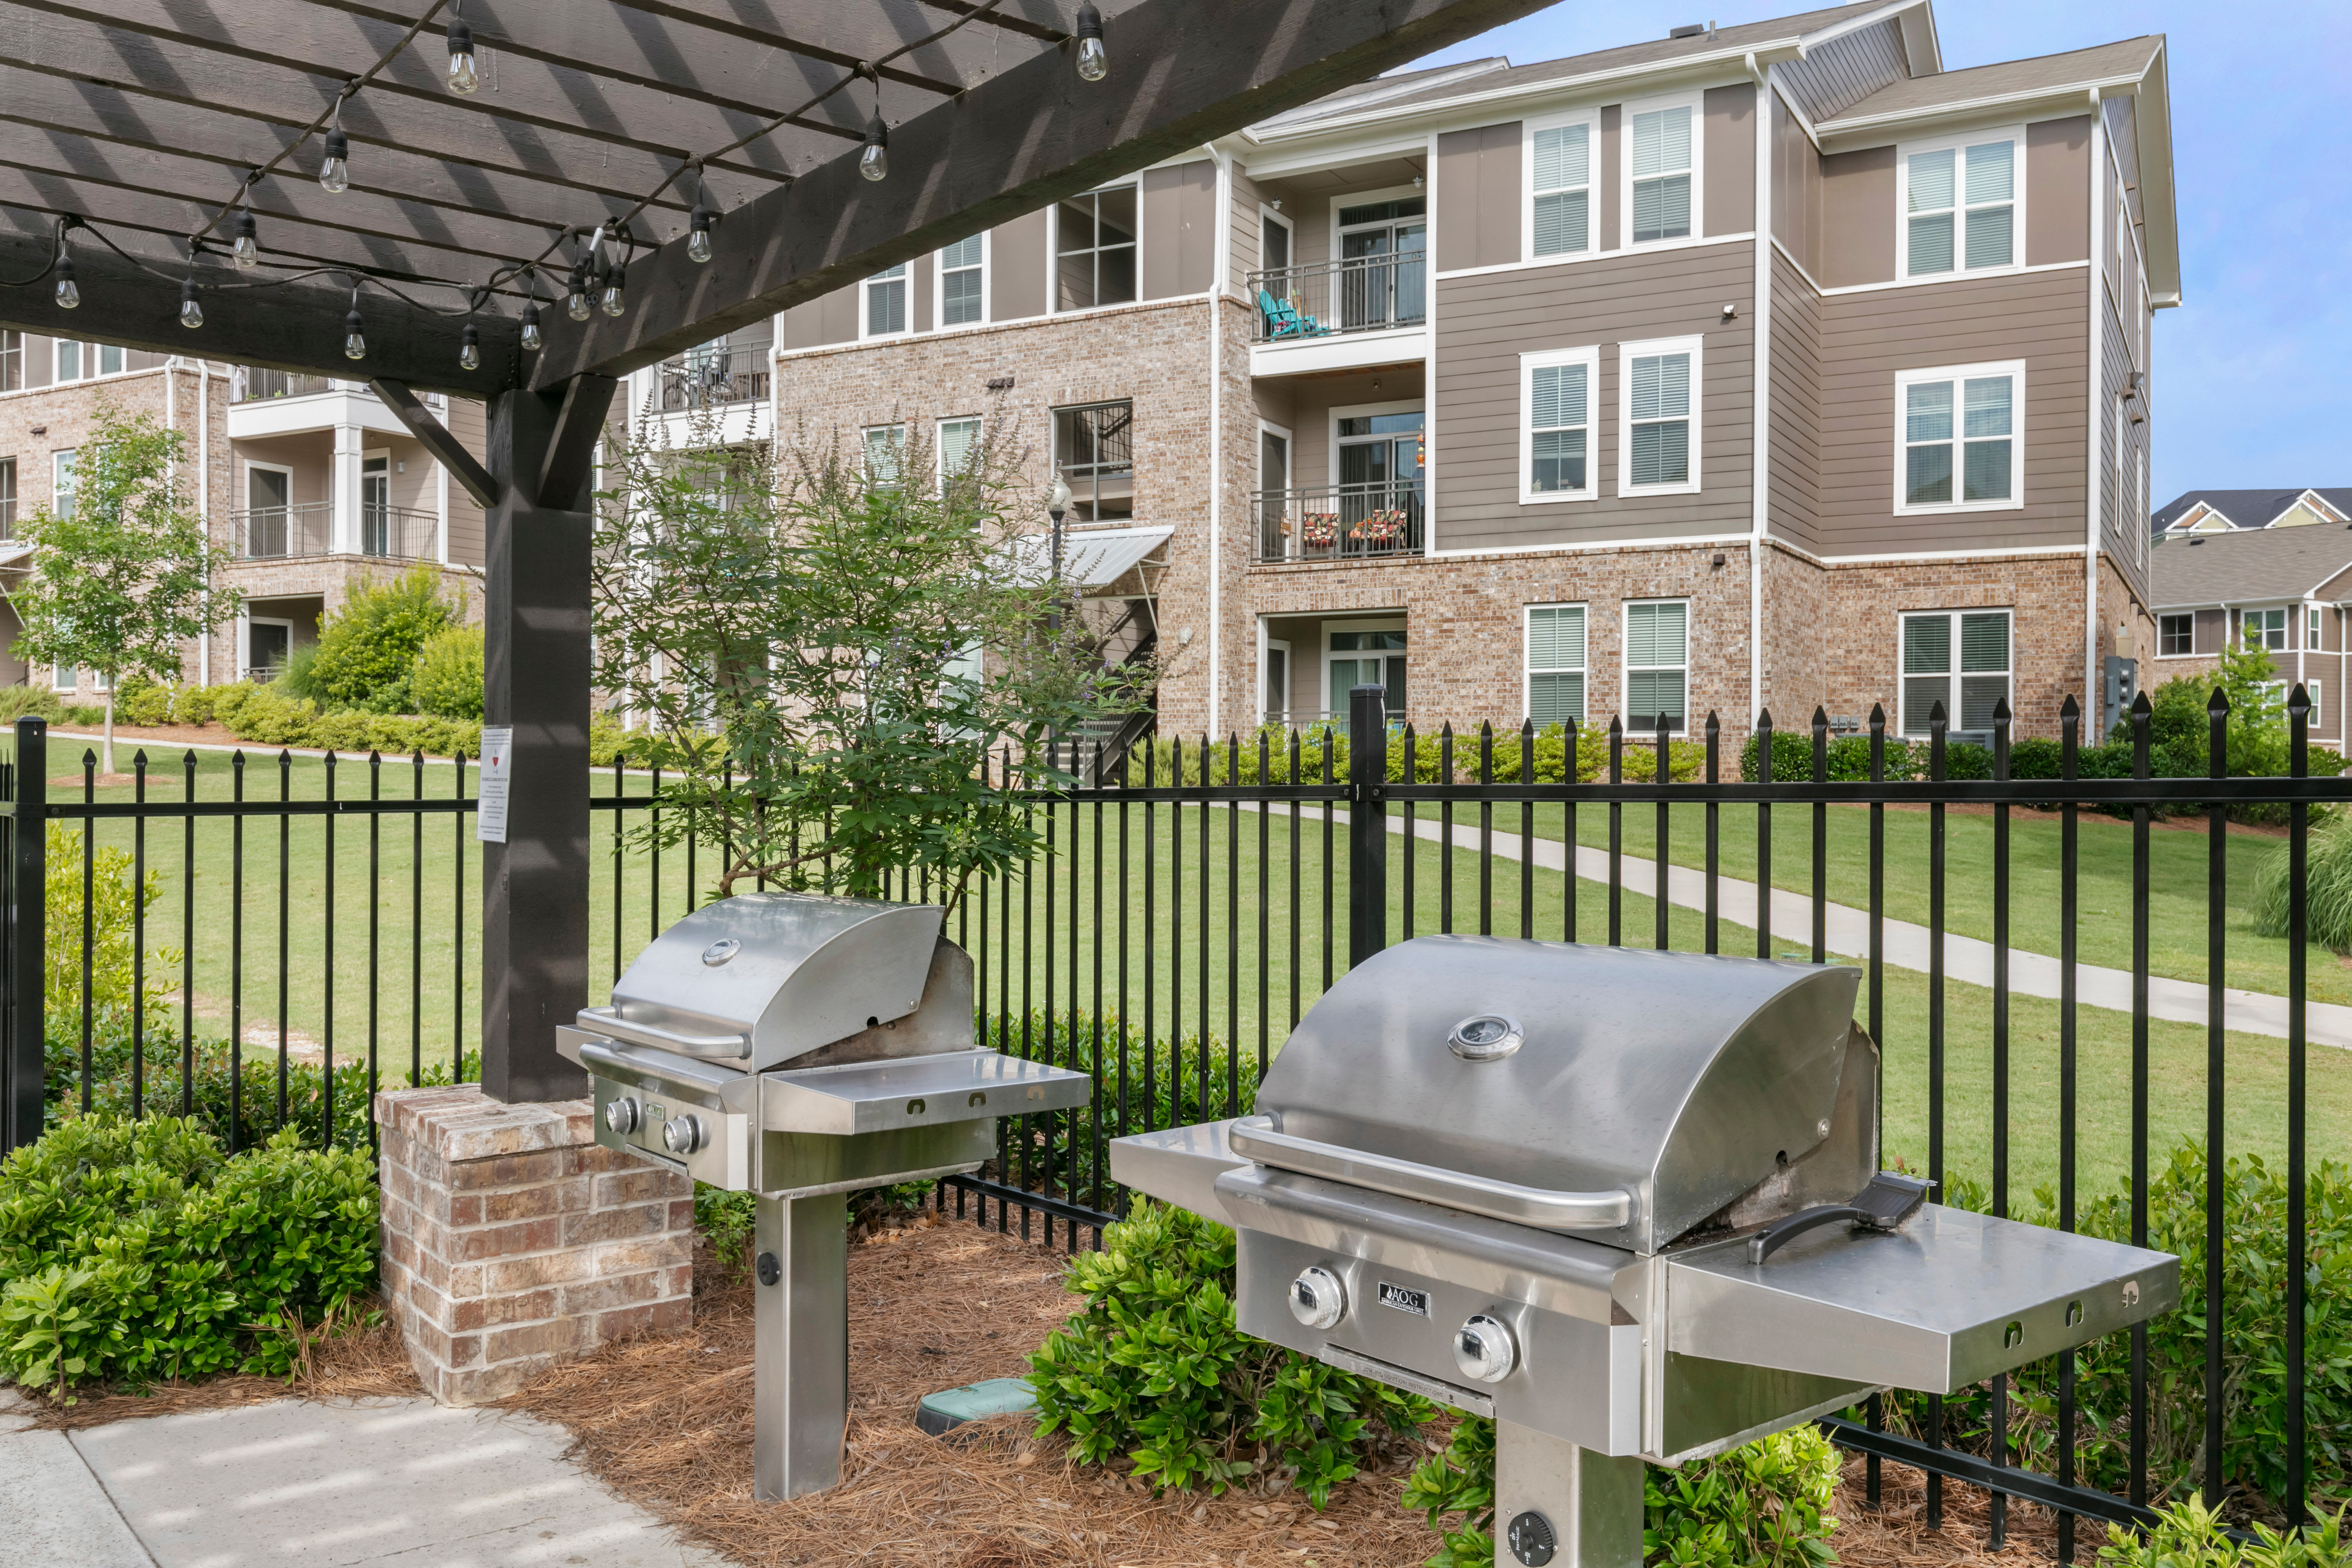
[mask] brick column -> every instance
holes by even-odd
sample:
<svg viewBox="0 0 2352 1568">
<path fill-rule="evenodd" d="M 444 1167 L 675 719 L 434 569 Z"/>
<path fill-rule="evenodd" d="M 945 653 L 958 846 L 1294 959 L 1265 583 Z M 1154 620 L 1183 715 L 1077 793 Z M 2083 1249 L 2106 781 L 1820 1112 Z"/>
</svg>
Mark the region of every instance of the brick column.
<svg viewBox="0 0 2352 1568">
<path fill-rule="evenodd" d="M 591 1101 L 503 1104 L 467 1086 L 381 1092 L 373 1107 L 381 1135 L 383 1290 L 420 1380 L 440 1404 L 462 1405 L 490 1402 L 516 1391 L 551 1365 L 630 1334 L 679 1331 L 691 1322 L 692 1183 L 685 1174 L 593 1142 Z"/>
</svg>

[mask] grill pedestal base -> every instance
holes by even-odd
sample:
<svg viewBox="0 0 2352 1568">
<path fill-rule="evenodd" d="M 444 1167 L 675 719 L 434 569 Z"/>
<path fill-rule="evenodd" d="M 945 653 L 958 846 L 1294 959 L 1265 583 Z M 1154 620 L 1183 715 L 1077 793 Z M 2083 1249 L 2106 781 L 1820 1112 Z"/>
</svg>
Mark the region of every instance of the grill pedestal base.
<svg viewBox="0 0 2352 1568">
<path fill-rule="evenodd" d="M 1637 1456 L 1612 1458 L 1508 1422 L 1496 1422 L 1496 1542 L 1497 1568 L 1639 1568 L 1643 1559 L 1645 1466 Z M 1540 1524 L 1522 1520 L 1531 1513 Z"/>
<path fill-rule="evenodd" d="M 755 1300 L 755 1498 L 780 1500 L 826 1489 L 839 1484 L 847 1411 L 846 1198 L 833 1194 L 792 1199 L 762 1196 L 757 1202 L 755 1237 L 758 1283 Z"/>
</svg>

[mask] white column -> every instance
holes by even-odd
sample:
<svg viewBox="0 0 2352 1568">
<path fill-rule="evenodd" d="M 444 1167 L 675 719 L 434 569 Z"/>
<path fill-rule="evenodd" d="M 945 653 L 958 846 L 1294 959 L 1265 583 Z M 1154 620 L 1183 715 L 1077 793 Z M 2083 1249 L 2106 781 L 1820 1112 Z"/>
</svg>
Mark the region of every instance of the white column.
<svg viewBox="0 0 2352 1568">
<path fill-rule="evenodd" d="M 365 433 L 362 426 L 340 424 L 335 426 L 333 455 L 331 529 L 329 548 L 334 553 L 356 553 L 360 547 L 361 476 Z"/>
</svg>

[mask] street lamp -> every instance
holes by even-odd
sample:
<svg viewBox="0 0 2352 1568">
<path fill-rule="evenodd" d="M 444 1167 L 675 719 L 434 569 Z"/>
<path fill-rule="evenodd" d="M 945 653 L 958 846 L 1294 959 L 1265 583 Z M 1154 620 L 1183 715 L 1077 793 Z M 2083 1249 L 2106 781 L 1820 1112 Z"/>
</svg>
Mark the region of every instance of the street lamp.
<svg viewBox="0 0 2352 1568">
<path fill-rule="evenodd" d="M 1047 510 L 1051 524 L 1051 577 L 1057 588 L 1062 575 L 1064 520 L 1073 495 L 1060 471 L 1056 468 L 1047 501 Z"/>
</svg>

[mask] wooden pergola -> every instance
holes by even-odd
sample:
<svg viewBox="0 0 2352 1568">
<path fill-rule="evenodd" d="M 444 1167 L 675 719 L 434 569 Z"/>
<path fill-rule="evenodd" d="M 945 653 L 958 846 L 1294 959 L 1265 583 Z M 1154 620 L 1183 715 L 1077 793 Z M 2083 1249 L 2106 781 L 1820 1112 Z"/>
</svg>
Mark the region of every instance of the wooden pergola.
<svg viewBox="0 0 2352 1568">
<path fill-rule="evenodd" d="M 583 1080 L 554 1051 L 554 1031 L 585 1004 L 587 963 L 590 470 L 618 376 L 1538 8 L 1549 0 L 0 0 L 0 326 L 292 371 L 365 379 L 488 511 L 488 723 L 513 729 L 507 841 L 484 846 L 484 1088 L 507 1101 L 568 1098 Z M 488 459 L 477 462 L 414 395 L 421 388 L 488 400 Z M 1081 34 L 1102 40 L 1108 75 L 1080 74 Z M 879 182 L 860 173 L 878 140 L 889 171 Z M 583 286 L 593 306 L 581 321 L 566 307 Z"/>
</svg>

